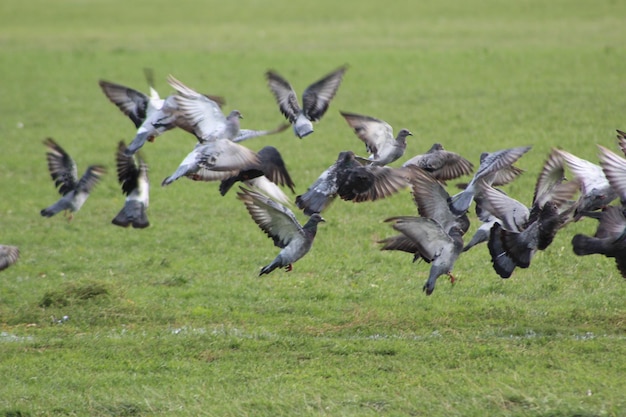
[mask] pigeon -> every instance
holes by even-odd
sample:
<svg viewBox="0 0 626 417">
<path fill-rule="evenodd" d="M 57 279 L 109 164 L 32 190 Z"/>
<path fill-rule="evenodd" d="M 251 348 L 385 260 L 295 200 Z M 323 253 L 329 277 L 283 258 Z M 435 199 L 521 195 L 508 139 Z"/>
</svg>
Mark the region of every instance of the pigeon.
<svg viewBox="0 0 626 417">
<path fill-rule="evenodd" d="M 192 132 L 201 144 L 219 139 L 228 139 L 236 142 L 240 142 L 255 137 L 277 133 L 286 129 L 290 125 L 282 124 L 277 128 L 272 130 L 252 130 L 240 128 L 240 121 L 243 117 L 239 110 L 232 110 L 226 117 L 222 112 L 218 103 L 206 96 L 188 87 L 169 74 L 168 82 L 177 92 L 175 98 L 179 116 L 177 122 L 183 121 L 193 127 Z"/>
<path fill-rule="evenodd" d="M 478 180 L 484 179 L 488 184 L 493 182 L 493 174 L 502 169 L 511 165 L 532 148 L 529 146 L 511 148 L 498 151 L 481 156 L 481 162 L 477 171 L 470 182 L 464 190 L 449 199 L 450 210 L 455 214 L 459 215 L 467 211 L 473 199 L 475 192 L 475 185 Z"/>
<path fill-rule="evenodd" d="M 428 295 L 432 294 L 435 288 L 436 281 L 439 276 L 446 274 L 450 277 L 452 283 L 455 281 L 452 271 L 454 265 L 463 248 L 463 241 L 462 237 L 464 232 L 458 226 L 454 225 L 447 231 L 436 221 L 430 218 L 424 217 L 410 217 L 393 217 L 385 220 L 385 222 L 391 222 L 394 229 L 400 232 L 413 241 L 418 251 L 420 257 L 431 264 L 429 275 L 427 280 L 423 287 L 423 291 Z"/>
<path fill-rule="evenodd" d="M 265 75 L 267 80 L 268 86 L 275 98 L 281 112 L 293 127 L 294 132 L 297 137 L 301 139 L 313 132 L 313 122 L 318 122 L 326 112 L 340 85 L 347 66 L 344 65 L 307 87 L 303 94 L 302 101 L 302 107 L 300 107 L 296 93 L 288 81 L 275 71 L 271 70 L 267 71 Z"/>
<path fill-rule="evenodd" d="M 581 195 L 577 201 L 574 211 L 574 220 L 576 221 L 589 213 L 600 209 L 606 206 L 612 201 L 617 198 L 617 193 L 614 191 L 600 166 L 576 156 L 559 148 L 558 152 L 574 175 L 579 181 L 581 185 Z"/>
<path fill-rule="evenodd" d="M 404 155 L 407 145 L 406 140 L 407 136 L 412 136 L 412 133 L 406 129 L 401 129 L 394 139 L 393 129 L 387 122 L 373 117 L 345 112 L 340 112 L 349 125 L 353 128 L 355 133 L 365 144 L 366 150 L 370 155 L 366 160 L 373 165 L 384 166 L 395 161 Z"/>
<path fill-rule="evenodd" d="M 256 183 L 255 187 L 263 187 L 269 182 L 283 186 L 287 186 L 293 193 L 295 185 L 290 176 L 280 153 L 274 146 L 266 146 L 257 153 L 260 163 L 251 165 L 239 171 L 236 175 L 222 180 L 219 189 L 221 195 L 224 196 L 237 181 L 241 181 L 250 187 L 252 183 Z M 254 180 L 261 177 L 265 177 L 268 181 L 263 181 L 259 182 Z M 282 198 L 283 194 L 279 196 L 279 200 L 287 200 Z M 270 196 L 276 191 L 269 191 Z"/>
<path fill-rule="evenodd" d="M 395 168 L 375 166 L 363 166 L 356 158 L 352 151 L 339 152 L 337 160 L 319 176 L 317 180 L 309 187 L 305 193 L 296 197 L 296 205 L 308 215 L 323 212 L 337 196 L 344 200 L 356 202 L 373 201 L 387 197 L 408 186 L 412 170 L 408 168 Z"/>
<path fill-rule="evenodd" d="M 434 220 L 442 226 L 443 230 L 449 230 L 454 226 L 458 227 L 464 234 L 469 228 L 470 223 L 466 214 L 459 216 L 452 214 L 448 207 L 447 202 L 449 195 L 440 182 L 435 179 L 426 171 L 420 168 L 415 168 L 411 179 L 411 183 L 413 199 L 417 207 L 420 217 L 430 218 Z M 409 238 L 404 235 L 397 235 L 377 242 L 383 244 L 380 250 L 398 250 L 408 252 L 414 254 L 413 263 L 420 258 L 419 247 Z"/>
<path fill-rule="evenodd" d="M 211 181 L 222 180 L 237 175 L 239 171 L 253 165 L 259 165 L 260 161 L 258 155 L 251 150 L 228 139 L 218 139 L 204 144 L 198 143 L 194 148 L 181 163 L 176 171 L 170 176 L 163 180 L 162 186 L 168 185 L 179 178 L 185 176 L 193 180 L 200 181 Z"/>
<path fill-rule="evenodd" d="M 0 245 L 0 271 L 6 269 L 17 262 L 20 254 L 18 247 L 9 245 Z"/>
<path fill-rule="evenodd" d="M 436 179 L 443 182 L 461 177 L 462 176 L 471 174 L 473 171 L 473 164 L 459 154 L 445 150 L 442 144 L 436 142 L 425 154 L 417 155 L 405 162 L 402 166 L 416 166 L 424 170 Z"/>
<path fill-rule="evenodd" d="M 489 247 L 495 271 L 503 278 L 511 277 L 515 265 L 524 268 L 528 268 L 533 255 L 538 250 L 545 250 L 551 243 L 556 233 L 564 224 L 570 208 L 566 203 L 579 189 L 579 181 L 565 181 L 564 170 L 564 161 L 557 150 L 553 149 L 546 160 L 543 168 L 537 180 L 532 204 L 530 208 L 489 185 L 482 180 L 478 182 L 479 193 L 483 199 L 480 205 L 497 219 L 490 232 Z"/>
<path fill-rule="evenodd" d="M 312 214 L 304 225 L 300 224 L 291 210 L 263 195 L 240 187 L 241 191 L 237 193 L 239 199 L 243 201 L 249 213 L 260 229 L 273 239 L 275 246 L 282 249 L 272 262 L 261 269 L 259 276 L 270 273 L 277 268 L 283 268 L 287 271 L 291 271 L 295 262 L 307 254 L 311 248 L 317 232 L 318 223 L 325 221 L 319 213 Z"/>
<path fill-rule="evenodd" d="M 626 219 L 622 207 L 618 206 L 608 206 L 600 213 L 600 222 L 594 236 L 592 237 L 581 234 L 577 234 L 573 237 L 572 242 L 573 250 L 576 255 L 581 256 L 593 254 L 601 254 L 607 257 L 614 258 L 618 269 L 623 278 L 626 278 Z"/>
<path fill-rule="evenodd" d="M 48 149 L 46 154 L 47 158 L 48 168 L 52 178 L 55 183 L 55 187 L 59 187 L 59 192 L 62 196 L 57 202 L 41 211 L 41 215 L 45 217 L 51 217 L 57 213 L 64 210 L 70 212 L 69 219 L 71 221 L 74 213 L 80 209 L 87 199 L 92 189 L 106 172 L 105 167 L 100 165 L 93 165 L 89 166 L 79 181 L 77 174 L 77 168 L 74 161 L 67 152 L 51 138 L 44 139 L 44 144 Z"/>
<path fill-rule="evenodd" d="M 177 104 L 173 94 L 162 100 L 154 87 L 153 76 L 151 70 L 145 70 L 150 88 L 150 96 L 129 87 L 103 80 L 99 80 L 99 84 L 106 97 L 131 119 L 137 129 L 136 135 L 126 150 L 126 156 L 131 156 L 148 141 L 152 141 L 158 136 L 172 129 L 178 127 L 192 134 L 195 128 L 178 115 Z M 224 98 L 217 96 L 207 95 L 206 97 L 220 106 L 224 104 Z"/>
<path fill-rule="evenodd" d="M 145 228 L 149 226 L 148 218 L 146 213 L 149 203 L 149 188 L 148 169 L 147 165 L 138 153 L 133 156 L 126 156 L 126 146 L 124 142 L 120 140 L 116 154 L 116 160 L 118 180 L 122 187 L 122 192 L 127 195 L 124 206 L 111 222 L 115 225 L 125 227 L 132 225 L 133 228 Z"/>
</svg>

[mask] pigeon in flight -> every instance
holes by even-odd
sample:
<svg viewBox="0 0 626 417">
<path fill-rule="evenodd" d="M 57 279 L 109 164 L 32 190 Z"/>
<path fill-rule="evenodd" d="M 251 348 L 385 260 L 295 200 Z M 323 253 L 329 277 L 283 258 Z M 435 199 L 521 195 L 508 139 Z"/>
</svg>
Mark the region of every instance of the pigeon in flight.
<svg viewBox="0 0 626 417">
<path fill-rule="evenodd" d="M 149 189 L 148 168 L 145 162 L 137 152 L 134 156 L 126 156 L 126 146 L 124 142 L 120 140 L 116 154 L 116 160 L 118 180 L 122 187 L 122 192 L 127 195 L 124 206 L 112 221 L 114 225 L 125 227 L 132 225 L 133 228 L 145 228 L 149 226 L 148 218 L 146 213 L 149 203 Z"/>
<path fill-rule="evenodd" d="M 275 98 L 281 112 L 293 127 L 295 133 L 298 138 L 303 138 L 313 132 L 313 122 L 318 122 L 326 112 L 340 85 L 347 66 L 342 66 L 307 87 L 303 94 L 302 101 L 302 107 L 300 107 L 297 96 L 293 88 L 288 81 L 275 71 L 271 69 L 265 73 L 268 86 Z"/>
<path fill-rule="evenodd" d="M 51 138 L 44 139 L 44 144 L 47 148 L 46 154 L 48 166 L 52 179 L 55 183 L 55 187 L 59 187 L 59 192 L 62 196 L 57 202 L 41 211 L 41 215 L 45 217 L 50 217 L 61 211 L 65 211 L 69 212 L 69 220 L 71 221 L 74 213 L 80 209 L 87 199 L 92 189 L 106 172 L 106 169 L 100 165 L 90 165 L 80 179 L 77 177 L 77 168 L 75 162 L 66 151 Z"/>
<path fill-rule="evenodd" d="M 268 274 L 277 268 L 285 268 L 287 272 L 292 270 L 293 264 L 307 254 L 311 248 L 317 232 L 318 223 L 325 221 L 319 213 L 314 213 L 304 225 L 300 224 L 291 210 L 263 195 L 240 187 L 241 192 L 237 194 L 239 199 L 243 201 L 254 222 L 274 241 L 274 245 L 282 249 L 272 262 L 262 268 L 259 275 Z"/>
<path fill-rule="evenodd" d="M 366 150 L 370 155 L 366 161 L 373 165 L 384 166 L 393 162 L 403 156 L 407 147 L 406 138 L 413 135 L 408 129 L 401 129 L 395 138 L 392 127 L 385 121 L 369 116 L 345 112 L 340 112 L 346 121 L 353 129 L 358 138 L 365 142 Z"/>
</svg>

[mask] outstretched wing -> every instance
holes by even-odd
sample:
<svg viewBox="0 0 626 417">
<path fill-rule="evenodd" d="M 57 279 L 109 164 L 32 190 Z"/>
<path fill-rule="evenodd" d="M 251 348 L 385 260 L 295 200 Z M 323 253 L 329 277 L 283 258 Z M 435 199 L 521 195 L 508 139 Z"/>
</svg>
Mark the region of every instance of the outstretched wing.
<svg viewBox="0 0 626 417">
<path fill-rule="evenodd" d="M 118 84 L 103 80 L 99 80 L 99 85 L 106 97 L 122 111 L 134 123 L 136 128 L 139 128 L 146 118 L 147 110 L 150 99 L 147 95 L 131 88 Z"/>
<path fill-rule="evenodd" d="M 266 77 L 269 87 L 275 98 L 281 112 L 287 119 L 291 123 L 295 123 L 297 117 L 301 110 L 295 91 L 286 79 L 276 72 L 272 70 L 266 71 Z"/>
<path fill-rule="evenodd" d="M 331 100 L 333 99 L 340 85 L 344 74 L 348 66 L 342 66 L 309 86 L 303 93 L 303 110 L 306 117 L 313 122 L 320 120 L 327 110 Z"/>
<path fill-rule="evenodd" d="M 48 149 L 46 154 L 49 172 L 55 183 L 55 187 L 59 187 L 59 192 L 61 195 L 65 195 L 75 189 L 78 183 L 77 168 L 74 161 L 67 152 L 51 138 L 44 139 L 44 144 Z"/>
</svg>

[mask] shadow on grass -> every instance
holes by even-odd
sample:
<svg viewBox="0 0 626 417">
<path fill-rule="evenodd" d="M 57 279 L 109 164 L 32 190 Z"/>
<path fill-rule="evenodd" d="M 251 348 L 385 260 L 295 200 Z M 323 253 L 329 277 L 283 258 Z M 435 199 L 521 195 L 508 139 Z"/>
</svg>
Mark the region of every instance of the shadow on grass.
<svg viewBox="0 0 626 417">
<path fill-rule="evenodd" d="M 95 282 L 91 282 L 87 283 L 69 283 L 57 290 L 46 292 L 39 303 L 39 307 L 61 307 L 69 305 L 77 301 L 84 301 L 109 295 L 109 290 L 102 284 Z"/>
</svg>

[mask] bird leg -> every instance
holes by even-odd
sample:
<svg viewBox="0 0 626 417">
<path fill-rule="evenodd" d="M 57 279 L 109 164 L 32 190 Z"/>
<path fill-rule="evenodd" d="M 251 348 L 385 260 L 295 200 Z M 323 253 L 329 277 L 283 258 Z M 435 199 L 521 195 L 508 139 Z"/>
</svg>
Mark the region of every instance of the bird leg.
<svg viewBox="0 0 626 417">
<path fill-rule="evenodd" d="M 289 264 L 285 267 L 285 272 L 289 272 L 292 271 L 293 267 L 291 263 Z"/>
<path fill-rule="evenodd" d="M 453 276 L 451 272 L 449 272 L 446 274 L 450 277 L 450 281 L 452 285 L 454 285 L 456 281 L 455 277 Z"/>
</svg>

